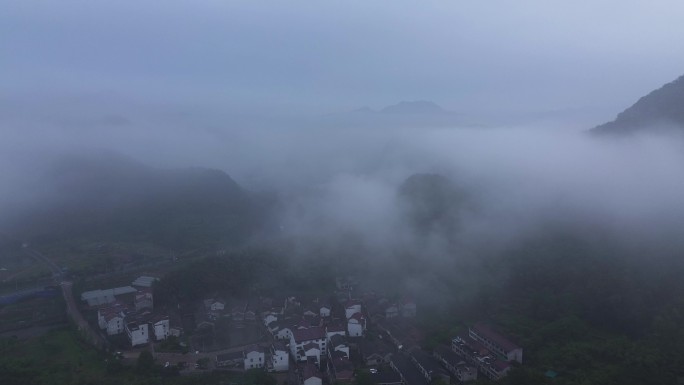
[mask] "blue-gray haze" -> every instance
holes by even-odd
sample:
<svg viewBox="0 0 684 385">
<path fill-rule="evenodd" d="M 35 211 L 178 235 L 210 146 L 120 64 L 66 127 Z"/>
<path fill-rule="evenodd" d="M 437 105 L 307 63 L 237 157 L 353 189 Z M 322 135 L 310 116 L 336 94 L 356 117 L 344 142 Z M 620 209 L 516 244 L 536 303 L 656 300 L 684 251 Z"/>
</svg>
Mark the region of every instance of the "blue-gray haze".
<svg viewBox="0 0 684 385">
<path fill-rule="evenodd" d="M 463 235 L 509 237 L 512 232 L 534 230 L 543 215 L 589 216 L 621 231 L 641 232 L 670 227 L 684 216 L 683 143 L 679 137 L 645 135 L 618 141 L 597 140 L 584 134 L 584 130 L 609 120 L 644 94 L 683 74 L 684 58 L 680 37 L 684 36 L 684 5 L 679 1 L 603 1 L 553 2 L 538 0 L 508 1 L 317 1 L 258 2 L 254 1 L 6 1 L 0 3 L 0 170 L 6 181 L 0 188 L 0 204 L 10 204 L 27 196 L 18 186 L 27 186 L 42 160 L 59 153 L 94 148 L 111 149 L 160 167 L 202 166 L 220 168 L 250 189 L 275 189 L 293 204 L 305 199 L 307 211 L 282 218 L 284 228 L 299 233 L 353 228 L 380 243 L 394 241 L 396 187 L 414 172 L 439 172 L 475 190 L 484 210 L 461 229 Z M 356 126 L 348 112 L 366 105 L 375 110 L 403 100 L 431 100 L 461 120 L 451 126 L 398 125 L 396 120 L 377 120 Z M 319 229 L 320 217 L 329 218 L 330 228 Z"/>
</svg>

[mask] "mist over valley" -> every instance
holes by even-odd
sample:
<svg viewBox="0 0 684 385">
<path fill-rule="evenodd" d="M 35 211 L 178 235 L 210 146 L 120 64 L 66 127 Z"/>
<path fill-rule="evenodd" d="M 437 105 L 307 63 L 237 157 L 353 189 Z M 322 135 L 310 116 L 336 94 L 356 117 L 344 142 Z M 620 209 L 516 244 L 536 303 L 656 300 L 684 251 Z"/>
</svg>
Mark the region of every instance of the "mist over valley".
<svg viewBox="0 0 684 385">
<path fill-rule="evenodd" d="M 519 4 L 400 2 L 258 4 L 249 2 L 83 4 L 79 0 L 41 6 L 11 1 L 0 8 L 0 48 L 8 54 L 0 76 L 0 344 L 0 382 L 4 384 L 402 384 L 678 384 L 684 382 L 684 193 L 684 56 L 677 48 L 683 8 L 673 0 L 646 7 L 637 2 L 562 5 L 526 0 Z"/>
</svg>

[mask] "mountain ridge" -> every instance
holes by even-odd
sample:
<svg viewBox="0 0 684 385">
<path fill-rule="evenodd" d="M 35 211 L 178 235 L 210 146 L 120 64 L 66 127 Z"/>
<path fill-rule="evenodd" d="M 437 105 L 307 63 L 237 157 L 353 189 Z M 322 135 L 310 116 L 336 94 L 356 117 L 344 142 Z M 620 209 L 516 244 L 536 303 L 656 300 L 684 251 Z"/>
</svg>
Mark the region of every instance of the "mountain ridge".
<svg viewBox="0 0 684 385">
<path fill-rule="evenodd" d="M 198 167 L 178 169 L 158 169 L 117 154 L 80 154 L 60 157 L 36 177 L 32 184 L 41 188 L 41 193 L 31 198 L 31 202 L 14 208 L 4 220 L 6 226 L 26 239 L 52 239 L 82 237 L 99 240 L 126 241 L 149 240 L 161 246 L 188 248 L 200 245 L 221 243 L 238 244 L 245 241 L 259 230 L 268 209 L 258 196 L 244 189 L 223 171 Z"/>
<path fill-rule="evenodd" d="M 592 128 L 591 132 L 598 134 L 627 134 L 648 129 L 650 130 L 662 128 L 678 128 L 684 130 L 684 75 L 666 84 L 642 97 L 634 104 L 617 115 L 613 121 L 602 124 Z"/>
</svg>

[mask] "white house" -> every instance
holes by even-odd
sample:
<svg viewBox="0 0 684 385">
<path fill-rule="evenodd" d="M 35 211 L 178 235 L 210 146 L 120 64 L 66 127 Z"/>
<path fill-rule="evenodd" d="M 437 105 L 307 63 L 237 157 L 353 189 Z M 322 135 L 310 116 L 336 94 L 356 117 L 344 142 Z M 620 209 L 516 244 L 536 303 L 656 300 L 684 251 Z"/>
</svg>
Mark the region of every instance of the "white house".
<svg viewBox="0 0 684 385">
<path fill-rule="evenodd" d="M 320 306 L 319 313 L 320 317 L 330 317 L 331 313 L 331 306 L 328 304 L 324 304 Z"/>
<path fill-rule="evenodd" d="M 317 346 L 319 353 L 317 354 L 325 354 L 326 350 L 325 330 L 321 327 L 313 327 L 306 329 L 298 329 L 292 330 L 290 341 L 290 352 L 295 361 L 307 361 L 307 355 L 304 347 L 307 346 L 309 350 L 309 355 L 314 353 L 308 345 L 313 343 Z M 320 358 L 316 362 L 320 362 Z"/>
<path fill-rule="evenodd" d="M 355 300 L 348 300 L 345 306 L 345 315 L 348 320 L 353 314 L 362 312 L 361 311 L 361 304 L 359 301 Z"/>
<path fill-rule="evenodd" d="M 293 331 L 299 327 L 298 323 L 294 320 L 290 319 L 282 320 L 273 321 L 268 324 L 268 330 L 273 334 L 274 339 L 281 340 L 290 340 Z"/>
<path fill-rule="evenodd" d="M 206 311 L 211 312 L 222 312 L 225 308 L 225 301 L 220 299 L 214 298 L 203 299 L 204 306 Z"/>
<path fill-rule="evenodd" d="M 292 335 L 292 330 L 288 327 L 284 327 L 279 329 L 273 334 L 275 339 L 282 340 L 287 340 L 291 339 Z"/>
<path fill-rule="evenodd" d="M 347 358 L 351 358 L 350 357 L 349 345 L 348 345 L 345 337 L 340 335 L 335 334 L 328 341 L 328 354 L 329 358 L 333 358 L 331 353 L 336 352 L 340 352 L 344 354 Z"/>
<path fill-rule="evenodd" d="M 134 321 L 126 323 L 125 329 L 132 346 L 135 346 L 145 344 L 149 342 L 149 337 L 148 324 L 144 322 L 139 322 Z"/>
<path fill-rule="evenodd" d="M 265 356 L 264 349 L 257 345 L 252 345 L 244 351 L 244 370 L 259 368 L 263 368 L 265 365 Z"/>
<path fill-rule="evenodd" d="M 123 309 L 118 307 L 109 307 L 109 308 L 98 309 L 98 324 L 101 329 L 106 329 L 107 335 L 114 335 L 119 334 L 123 332 L 125 327 Z"/>
<path fill-rule="evenodd" d="M 322 385 L 322 376 L 319 370 L 315 365 L 311 363 L 307 363 L 304 367 L 302 371 L 302 381 L 303 385 Z"/>
<path fill-rule="evenodd" d="M 164 340 L 170 335 L 170 323 L 168 317 L 160 317 L 153 320 L 152 324 L 154 332 L 155 338 L 157 341 Z"/>
<path fill-rule="evenodd" d="M 321 356 L 322 354 L 322 350 L 319 344 L 314 342 L 310 342 L 302 347 L 303 356 L 303 360 L 310 362 L 315 362 L 318 367 L 320 367 Z"/>
<path fill-rule="evenodd" d="M 222 311 L 225 309 L 225 304 L 223 301 L 219 300 L 213 300 L 210 305 L 209 308 L 210 310 L 215 312 Z"/>
<path fill-rule="evenodd" d="M 285 345 L 281 342 L 275 341 L 271 346 L 271 358 L 268 364 L 269 371 L 273 371 L 277 372 L 289 370 L 289 356 Z"/>
<path fill-rule="evenodd" d="M 358 337 L 363 336 L 364 332 L 366 328 L 366 321 L 364 316 L 359 312 L 352 315 L 348 320 L 347 324 L 348 332 L 349 337 Z"/>
</svg>

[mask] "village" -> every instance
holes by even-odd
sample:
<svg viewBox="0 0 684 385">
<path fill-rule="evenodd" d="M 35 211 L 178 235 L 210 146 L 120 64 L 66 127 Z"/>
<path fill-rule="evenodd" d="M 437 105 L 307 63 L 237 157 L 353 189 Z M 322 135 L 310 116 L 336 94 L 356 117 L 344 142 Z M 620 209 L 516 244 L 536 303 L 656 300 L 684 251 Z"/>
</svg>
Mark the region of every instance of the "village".
<svg viewBox="0 0 684 385">
<path fill-rule="evenodd" d="M 141 350 L 151 350 L 157 362 L 165 367 L 174 366 L 182 375 L 213 370 L 241 372 L 258 370 L 267 372 L 281 384 L 321 385 L 353 382 L 382 385 L 458 384 L 485 378 L 495 381 L 505 377 L 513 366 L 522 364 L 523 349 L 485 323 L 469 325 L 467 330 L 429 351 L 421 348 L 422 333 L 414 322 L 419 308 L 410 295 L 389 297 L 361 290 L 354 277 L 338 277 L 335 281 L 336 290 L 326 297 L 313 297 L 289 295 L 285 292 L 276 297 L 231 298 L 223 293 L 215 293 L 194 304 L 179 304 L 176 309 L 155 307 L 153 289 L 156 277 L 140 276 L 128 286 L 83 292 L 80 297 L 86 314 L 91 314 L 92 326 L 116 351 L 118 356 L 134 358 Z"/>
</svg>

